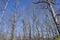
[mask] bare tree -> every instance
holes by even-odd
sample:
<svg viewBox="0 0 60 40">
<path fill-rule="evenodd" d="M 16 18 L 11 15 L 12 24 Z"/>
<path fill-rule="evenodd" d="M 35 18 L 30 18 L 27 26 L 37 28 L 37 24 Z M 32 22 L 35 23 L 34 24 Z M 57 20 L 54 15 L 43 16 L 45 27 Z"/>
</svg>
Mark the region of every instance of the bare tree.
<svg viewBox="0 0 60 40">
<path fill-rule="evenodd" d="M 30 16 L 28 16 L 28 23 L 29 35 L 29 40 L 31 40 L 31 30 L 30 19 L 29 21 Z"/>
<path fill-rule="evenodd" d="M 35 31 L 34 33 L 35 29 L 35 25 L 34 27 L 35 22 L 36 18 L 35 20 L 36 16 L 33 12 L 33 17 L 32 18 L 33 22 L 32 26 L 33 30 L 32 29 L 33 33 L 33 40 L 35 39 L 35 34 L 34 36 Z M 34 13 L 34 8 L 33 11 Z"/>
<path fill-rule="evenodd" d="M 59 26 L 60 28 L 59 24 L 60 25 L 58 21 L 57 17 L 53 8 L 52 4 L 55 4 L 51 1 L 53 0 L 44 0 L 40 1 L 35 3 L 35 2 L 32 3 L 36 4 L 43 3 L 47 3 L 49 7 L 49 9 L 52 15 L 54 21 L 57 27 L 59 33 L 60 35 L 60 30 Z"/>
<path fill-rule="evenodd" d="M 46 29 L 47 35 L 46 36 L 47 40 L 50 40 L 51 34 L 51 29 L 52 31 L 53 36 L 54 34 L 53 30 L 55 29 L 52 30 L 52 27 L 50 19 L 48 16 L 48 14 L 46 14 L 46 19 L 47 17 L 45 24 L 46 22 Z"/>
<path fill-rule="evenodd" d="M 14 36 L 14 30 L 16 26 L 16 19 L 17 21 L 16 17 L 16 13 L 12 16 L 14 16 L 12 25 L 11 32 L 11 39 L 9 40 L 13 40 Z"/>
<path fill-rule="evenodd" d="M 36 17 L 37 21 L 35 22 L 36 24 L 37 35 L 37 39 L 35 40 L 40 40 L 40 16 Z"/>
</svg>

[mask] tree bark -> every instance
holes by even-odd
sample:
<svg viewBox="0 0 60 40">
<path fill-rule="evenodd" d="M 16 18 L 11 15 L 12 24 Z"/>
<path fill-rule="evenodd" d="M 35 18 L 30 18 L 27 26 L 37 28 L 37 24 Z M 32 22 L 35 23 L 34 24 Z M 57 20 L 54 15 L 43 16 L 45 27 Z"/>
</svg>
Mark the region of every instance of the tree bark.
<svg viewBox="0 0 60 40">
<path fill-rule="evenodd" d="M 60 25 L 58 21 L 57 17 L 55 13 L 51 3 L 50 0 L 48 0 L 48 4 L 50 8 L 50 11 L 52 15 L 54 21 L 57 27 L 59 34 L 60 36 L 60 27 L 59 29 Z"/>
</svg>

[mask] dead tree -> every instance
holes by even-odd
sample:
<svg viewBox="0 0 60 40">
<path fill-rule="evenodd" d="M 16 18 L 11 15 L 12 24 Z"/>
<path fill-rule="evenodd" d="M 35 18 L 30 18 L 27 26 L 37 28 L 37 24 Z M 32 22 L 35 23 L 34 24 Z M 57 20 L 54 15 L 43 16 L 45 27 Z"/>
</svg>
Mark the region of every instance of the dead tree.
<svg viewBox="0 0 60 40">
<path fill-rule="evenodd" d="M 47 13 L 45 13 L 46 17 L 47 18 L 45 24 L 46 22 L 46 32 L 47 32 L 46 36 L 47 40 L 50 40 L 50 37 L 54 37 L 55 35 L 54 36 L 55 33 L 56 32 L 57 35 L 57 31 L 54 30 L 56 30 L 55 26 L 54 28 L 52 28 L 53 26 L 51 22 L 53 22 L 49 19 L 51 19 Z M 52 35 L 51 36 L 51 34 L 52 34 Z M 55 32 L 54 32 L 54 31 L 55 31 Z"/>
<path fill-rule="evenodd" d="M 34 32 L 35 34 L 34 30 L 35 32 L 35 27 L 34 27 L 36 19 L 36 15 L 34 13 L 34 8 L 33 11 L 33 18 L 32 16 L 33 23 L 32 21 L 33 24 L 32 25 L 33 31 L 32 29 L 33 33 L 33 40 L 35 39 L 35 37 Z"/>
<path fill-rule="evenodd" d="M 40 28 L 39 30 L 40 26 L 40 20 L 39 19 L 40 17 L 38 15 L 38 18 L 36 22 L 36 26 L 37 34 L 37 40 L 40 40 Z"/>
<path fill-rule="evenodd" d="M 53 8 L 52 4 L 53 4 L 55 3 L 51 2 L 53 0 L 41 0 L 43 1 L 39 1 L 35 3 L 35 2 L 32 3 L 36 4 L 43 3 L 47 3 L 49 7 L 49 9 L 53 18 L 54 21 L 57 27 L 59 34 L 60 36 L 60 25 L 58 21 L 57 17 Z"/>
<path fill-rule="evenodd" d="M 23 40 L 26 40 L 26 24 L 24 19 L 22 19 L 23 31 Z"/>
<path fill-rule="evenodd" d="M 16 24 L 16 19 L 17 21 L 16 16 L 16 14 L 12 15 L 14 16 L 12 26 L 11 31 L 11 35 L 10 40 L 13 40 L 14 38 L 14 31 Z"/>
<path fill-rule="evenodd" d="M 28 21 L 29 33 L 29 40 L 31 40 L 31 28 L 30 21 Z"/>
</svg>

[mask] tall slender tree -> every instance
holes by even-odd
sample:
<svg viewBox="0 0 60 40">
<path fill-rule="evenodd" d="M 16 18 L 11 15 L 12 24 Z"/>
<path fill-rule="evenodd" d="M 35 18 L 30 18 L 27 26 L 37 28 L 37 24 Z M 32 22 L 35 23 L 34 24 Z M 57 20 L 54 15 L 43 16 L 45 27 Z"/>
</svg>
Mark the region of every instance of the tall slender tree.
<svg viewBox="0 0 60 40">
<path fill-rule="evenodd" d="M 54 21 L 57 27 L 59 34 L 60 36 L 60 27 L 59 29 L 60 25 L 57 18 L 56 14 L 53 8 L 52 4 L 54 4 L 52 1 L 54 0 L 41 0 L 35 3 L 35 2 L 32 3 L 36 4 L 43 3 L 47 3 L 49 7 L 49 9 L 53 18 Z"/>
</svg>

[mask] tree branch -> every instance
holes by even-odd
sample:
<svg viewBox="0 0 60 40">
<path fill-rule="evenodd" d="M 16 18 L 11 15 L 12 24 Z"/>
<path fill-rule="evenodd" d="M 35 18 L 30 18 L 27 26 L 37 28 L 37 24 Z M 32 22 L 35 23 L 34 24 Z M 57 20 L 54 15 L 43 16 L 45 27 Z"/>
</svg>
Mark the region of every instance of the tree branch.
<svg viewBox="0 0 60 40">
<path fill-rule="evenodd" d="M 2 11 L 2 16 L 0 17 L 1 19 L 4 15 L 6 9 L 8 5 L 9 0 L 8 0 L 5 5 L 3 12 Z"/>
<path fill-rule="evenodd" d="M 44 3 L 49 3 L 46 1 L 39 1 L 37 2 L 31 2 L 35 4 Z"/>
<path fill-rule="evenodd" d="M 55 14 L 58 16 L 60 16 L 60 14 Z"/>
</svg>

